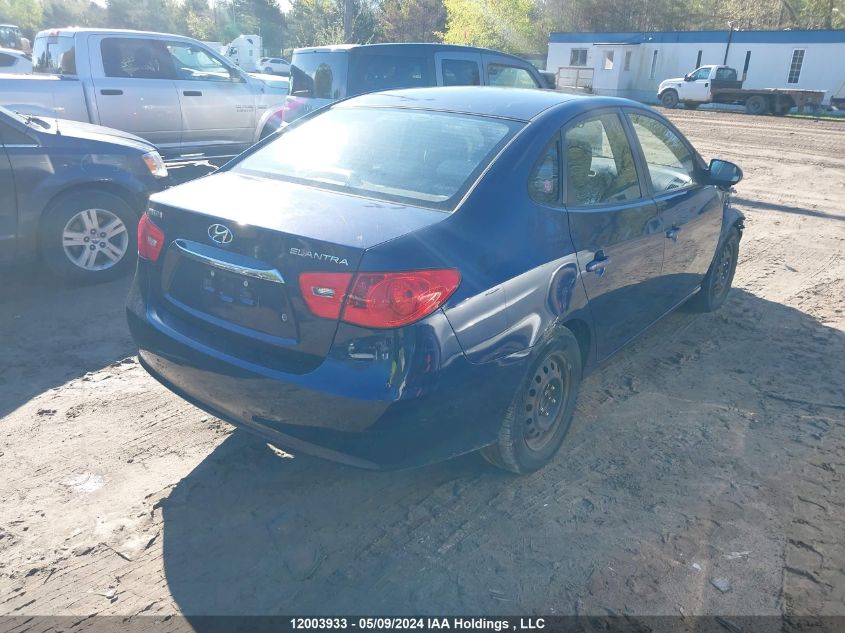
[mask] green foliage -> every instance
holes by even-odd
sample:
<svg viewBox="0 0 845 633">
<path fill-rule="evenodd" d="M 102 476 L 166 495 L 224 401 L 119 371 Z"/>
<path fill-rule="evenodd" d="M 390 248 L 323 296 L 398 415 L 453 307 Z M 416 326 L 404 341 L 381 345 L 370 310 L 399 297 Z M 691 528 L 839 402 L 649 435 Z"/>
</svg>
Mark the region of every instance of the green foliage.
<svg viewBox="0 0 845 633">
<path fill-rule="evenodd" d="M 443 35 L 443 41 L 448 43 L 465 44 L 491 48 L 508 52 L 522 52 L 536 49 L 540 43 L 534 24 L 539 8 L 535 0 L 443 0 L 447 13 L 446 31 Z"/>
<path fill-rule="evenodd" d="M 379 32 L 381 41 L 388 42 L 436 42 L 441 40 L 440 34 L 446 29 L 446 9 L 442 0 L 384 0 L 381 6 L 381 13 L 379 17 Z"/>
<path fill-rule="evenodd" d="M 31 38 L 41 27 L 43 19 L 43 5 L 38 0 L 0 0 L 0 22 L 5 23 L 11 23 L 19 26 L 24 36 Z"/>
</svg>

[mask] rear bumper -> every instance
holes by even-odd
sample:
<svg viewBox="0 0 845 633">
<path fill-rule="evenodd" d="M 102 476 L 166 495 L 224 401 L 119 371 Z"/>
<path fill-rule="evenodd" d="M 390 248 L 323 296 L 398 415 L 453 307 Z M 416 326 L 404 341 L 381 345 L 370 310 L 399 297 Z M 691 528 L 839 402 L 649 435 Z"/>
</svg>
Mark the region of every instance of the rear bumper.
<svg viewBox="0 0 845 633">
<path fill-rule="evenodd" d="M 126 311 L 130 329 L 138 345 L 140 362 L 153 377 L 189 402 L 228 422 L 244 427 L 291 452 L 299 451 L 360 467 L 385 470 L 417 466 L 454 457 L 494 442 L 502 419 L 528 363 L 527 356 L 479 365 L 467 362 L 444 315 L 439 311 L 413 326 L 379 334 L 392 340 L 389 351 L 377 358 L 362 360 L 347 356 L 357 328 L 341 326 L 336 343 L 324 361 L 307 373 L 288 373 L 243 361 L 214 350 L 169 327 L 142 299 L 136 287 L 130 295 Z M 369 329 L 358 333 L 373 335 Z"/>
</svg>

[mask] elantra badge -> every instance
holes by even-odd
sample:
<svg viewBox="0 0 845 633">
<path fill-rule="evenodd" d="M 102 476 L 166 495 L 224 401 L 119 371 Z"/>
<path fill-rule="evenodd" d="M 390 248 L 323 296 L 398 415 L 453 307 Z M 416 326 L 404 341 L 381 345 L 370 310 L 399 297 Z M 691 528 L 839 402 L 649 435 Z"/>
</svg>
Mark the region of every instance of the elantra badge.
<svg viewBox="0 0 845 633">
<path fill-rule="evenodd" d="M 208 229 L 208 235 L 213 242 L 223 245 L 231 243 L 234 238 L 232 231 L 224 225 L 220 224 L 212 224 Z"/>
</svg>

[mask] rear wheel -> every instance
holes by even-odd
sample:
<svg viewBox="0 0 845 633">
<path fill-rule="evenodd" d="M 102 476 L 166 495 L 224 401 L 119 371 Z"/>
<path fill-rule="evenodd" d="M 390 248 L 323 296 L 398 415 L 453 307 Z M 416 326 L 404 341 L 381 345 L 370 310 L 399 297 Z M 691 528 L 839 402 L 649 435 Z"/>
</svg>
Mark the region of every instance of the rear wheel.
<svg viewBox="0 0 845 633">
<path fill-rule="evenodd" d="M 134 260 L 137 224 L 138 217 L 126 201 L 116 195 L 99 191 L 79 191 L 60 198 L 56 201 L 43 219 L 40 234 L 40 251 L 46 265 L 54 273 L 63 277 L 84 282 L 97 282 L 114 278 L 126 272 Z"/>
<path fill-rule="evenodd" d="M 679 101 L 678 94 L 675 90 L 670 89 L 663 92 L 660 98 L 663 107 L 671 109 L 676 107 Z"/>
<path fill-rule="evenodd" d="M 270 68 L 269 66 L 264 68 L 264 73 L 267 74 L 273 74 L 273 70 L 271 66 Z"/>
<path fill-rule="evenodd" d="M 543 467 L 554 457 L 571 425 L 581 378 L 581 355 L 577 340 L 571 332 L 565 331 L 537 357 L 516 393 L 501 425 L 496 443 L 483 449 L 481 453 L 486 460 L 497 467 L 519 474 L 530 473 Z"/>
<path fill-rule="evenodd" d="M 759 95 L 754 95 L 749 98 L 746 103 L 746 110 L 749 114 L 756 115 L 763 115 L 769 113 L 769 103 L 765 96 Z"/>
<path fill-rule="evenodd" d="M 740 236 L 737 228 L 731 228 L 728 235 L 717 252 L 703 281 L 699 292 L 690 300 L 689 305 L 694 311 L 703 312 L 708 312 L 716 310 L 724 303 L 731 287 L 737 265 Z"/>
</svg>

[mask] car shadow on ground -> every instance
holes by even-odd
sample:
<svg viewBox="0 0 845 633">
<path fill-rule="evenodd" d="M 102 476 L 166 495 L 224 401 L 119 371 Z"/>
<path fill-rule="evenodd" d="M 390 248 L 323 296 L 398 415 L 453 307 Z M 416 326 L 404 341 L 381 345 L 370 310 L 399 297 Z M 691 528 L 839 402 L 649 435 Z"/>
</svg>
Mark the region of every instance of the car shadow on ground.
<svg viewBox="0 0 845 633">
<path fill-rule="evenodd" d="M 134 345 L 129 335 L 124 312 L 124 305 L 132 275 L 127 275 L 117 280 L 97 285 L 79 285 L 54 277 L 37 264 L 22 268 L 1 270 L 0 277 L 4 297 L 0 305 L 0 418 L 45 391 L 129 357 L 134 353 Z"/>
<path fill-rule="evenodd" d="M 791 472 L 803 467 L 812 448 L 803 417 L 845 421 L 839 402 L 844 381 L 845 334 L 799 311 L 736 289 L 720 312 L 704 315 L 676 312 L 586 380 L 567 447 L 549 468 L 518 479 L 490 468 L 475 454 L 413 471 L 387 473 L 362 471 L 306 457 L 287 457 L 240 430 L 227 439 L 161 501 L 165 577 L 174 600 L 184 615 L 305 613 L 310 614 L 576 612 L 584 597 L 599 596 L 618 575 L 630 609 L 660 612 L 678 601 L 665 593 L 681 589 L 694 596 L 716 594 L 728 612 L 778 612 L 778 587 L 751 583 L 724 598 L 676 559 L 708 555 L 726 565 L 714 548 L 738 548 L 763 524 L 772 533 L 790 514 L 791 495 L 784 492 L 757 499 L 761 481 L 792 483 Z M 782 551 L 767 552 L 761 544 L 753 562 L 762 578 L 781 578 Z M 757 489 L 743 486 L 751 471 Z"/>
</svg>

